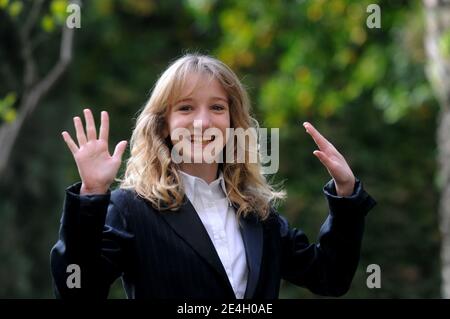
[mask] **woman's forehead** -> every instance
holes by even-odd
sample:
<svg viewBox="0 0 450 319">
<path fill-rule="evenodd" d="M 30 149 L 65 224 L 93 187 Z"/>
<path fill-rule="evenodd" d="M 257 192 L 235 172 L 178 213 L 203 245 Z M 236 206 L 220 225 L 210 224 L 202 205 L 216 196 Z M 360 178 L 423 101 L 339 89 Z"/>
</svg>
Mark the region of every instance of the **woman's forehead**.
<svg viewBox="0 0 450 319">
<path fill-rule="evenodd" d="M 179 80 L 174 91 L 174 100 L 176 104 L 176 102 L 190 99 L 194 99 L 197 97 L 207 97 L 211 99 L 220 99 L 224 100 L 228 103 L 228 95 L 220 81 L 214 75 L 204 72 L 200 73 L 190 73 L 185 76 Z"/>
</svg>

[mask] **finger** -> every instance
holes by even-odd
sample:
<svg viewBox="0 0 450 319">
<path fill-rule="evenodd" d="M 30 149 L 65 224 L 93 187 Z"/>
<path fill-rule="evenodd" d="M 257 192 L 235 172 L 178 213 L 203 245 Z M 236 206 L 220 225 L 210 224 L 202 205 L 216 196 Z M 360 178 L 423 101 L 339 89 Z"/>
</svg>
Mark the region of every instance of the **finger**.
<svg viewBox="0 0 450 319">
<path fill-rule="evenodd" d="M 73 155 L 79 150 L 77 146 L 73 140 L 70 136 L 68 132 L 64 131 L 62 132 L 62 136 L 65 142 Z"/>
<path fill-rule="evenodd" d="M 127 141 L 121 141 L 116 145 L 114 153 L 112 157 L 117 159 L 121 161 L 122 157 L 123 154 L 125 150 L 127 145 Z"/>
<path fill-rule="evenodd" d="M 85 109 L 84 112 L 86 123 L 86 130 L 88 141 L 96 140 L 96 131 L 94 118 L 92 113 L 90 109 Z"/>
<path fill-rule="evenodd" d="M 99 139 L 106 141 L 106 143 L 108 143 L 109 127 L 109 117 L 107 112 L 106 111 L 102 111 L 104 112 L 101 112 L 101 124 L 100 128 Z"/>
<path fill-rule="evenodd" d="M 330 173 L 331 174 L 333 163 L 332 161 L 324 152 L 315 150 L 313 153 L 321 162 L 327 169 Z"/>
<path fill-rule="evenodd" d="M 78 142 L 78 144 L 80 147 L 85 144 L 87 143 L 86 135 L 85 134 L 81 119 L 80 117 L 74 117 L 73 122 L 74 120 L 74 125 L 76 130 L 76 134 Z"/>
<path fill-rule="evenodd" d="M 315 129 L 313 125 L 307 122 L 304 122 L 303 125 L 305 128 L 307 133 L 309 133 L 315 142 L 319 149 L 323 151 L 324 150 L 332 144 L 325 138 Z"/>
</svg>

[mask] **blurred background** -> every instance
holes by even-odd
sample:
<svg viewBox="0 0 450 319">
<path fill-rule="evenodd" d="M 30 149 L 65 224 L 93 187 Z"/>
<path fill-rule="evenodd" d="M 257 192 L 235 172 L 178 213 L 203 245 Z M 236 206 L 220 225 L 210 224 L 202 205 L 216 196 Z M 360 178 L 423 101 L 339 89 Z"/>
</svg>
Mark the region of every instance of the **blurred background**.
<svg viewBox="0 0 450 319">
<path fill-rule="evenodd" d="M 240 77 L 251 95 L 254 114 L 262 127 L 280 127 L 280 168 L 273 181 L 283 181 L 289 196 L 279 209 L 295 227 L 302 228 L 313 242 L 327 213 L 327 204 L 321 189 L 330 178 L 323 166 L 312 154 L 315 145 L 300 124 L 310 120 L 346 158 L 355 174 L 379 204 L 368 215 L 361 260 L 351 288 L 345 298 L 449 298 L 450 269 L 448 229 L 450 225 L 450 147 L 448 139 L 450 131 L 450 71 L 450 8 L 446 1 L 392 0 L 377 1 L 323 0 L 267 0 L 255 1 L 233 0 L 96 0 L 79 2 L 79 21 L 76 9 L 66 0 L 36 1 L 0 0 L 0 298 L 53 298 L 49 253 L 57 238 L 65 188 L 79 180 L 75 163 L 60 134 L 64 130 L 74 133 L 72 118 L 88 107 L 93 110 L 97 121 L 101 110 L 109 111 L 111 118 L 111 148 L 120 140 L 130 138 L 138 110 L 144 105 L 154 83 L 170 62 L 188 51 L 213 55 L 228 64 Z M 283 281 L 280 298 L 313 298 L 318 297 L 305 290 Z M 367 282 L 369 264 L 378 264 L 381 270 L 381 288 L 368 289 Z M 121 284 L 118 280 L 110 292 L 110 298 L 124 298 Z"/>
</svg>

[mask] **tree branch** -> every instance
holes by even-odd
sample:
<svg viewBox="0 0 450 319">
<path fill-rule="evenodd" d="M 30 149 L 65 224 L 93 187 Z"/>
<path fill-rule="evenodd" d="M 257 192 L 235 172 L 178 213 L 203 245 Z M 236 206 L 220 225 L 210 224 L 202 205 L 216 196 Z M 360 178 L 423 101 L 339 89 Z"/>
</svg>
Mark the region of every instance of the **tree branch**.
<svg viewBox="0 0 450 319">
<path fill-rule="evenodd" d="M 44 2 L 44 0 L 35 0 L 31 9 L 29 14 L 23 27 L 20 31 L 21 35 L 24 39 L 28 39 L 32 30 L 35 25 L 43 6 Z"/>
<path fill-rule="evenodd" d="M 34 86 L 30 93 L 26 98 L 24 109 L 20 111 L 26 114 L 24 115 L 27 116 L 33 112 L 41 98 L 46 94 L 64 72 L 69 64 L 72 58 L 72 54 L 73 40 L 74 30 L 67 28 L 64 24 L 63 28 L 61 42 L 59 59 L 47 75 Z"/>
<path fill-rule="evenodd" d="M 67 68 L 72 59 L 74 30 L 69 28 L 64 24 L 62 28 L 61 42 L 59 56 L 58 60 L 49 72 L 40 80 L 35 81 L 36 76 L 35 71 L 35 63 L 33 58 L 31 42 L 28 38 L 34 24 L 33 19 L 36 20 L 38 15 L 32 10 L 30 20 L 21 32 L 22 54 L 25 64 L 24 80 L 25 86 L 22 101 L 18 111 L 18 115 L 16 119 L 13 123 L 5 123 L 0 126 L 0 144 L 1 148 L 0 157 L 0 177 L 5 171 L 14 145 L 20 131 L 26 119 L 36 108 L 41 100 L 55 84 Z M 35 2 L 33 8 L 41 10 Z M 42 5 L 42 1 L 40 0 L 38 4 Z"/>
<path fill-rule="evenodd" d="M 21 55 L 25 65 L 24 72 L 24 91 L 26 92 L 33 84 L 36 79 L 36 66 L 33 55 L 33 50 L 30 39 L 30 35 L 32 30 L 35 25 L 41 11 L 44 1 L 45 0 L 37 0 L 33 1 L 33 5 L 23 27 L 19 32 L 21 47 Z"/>
</svg>

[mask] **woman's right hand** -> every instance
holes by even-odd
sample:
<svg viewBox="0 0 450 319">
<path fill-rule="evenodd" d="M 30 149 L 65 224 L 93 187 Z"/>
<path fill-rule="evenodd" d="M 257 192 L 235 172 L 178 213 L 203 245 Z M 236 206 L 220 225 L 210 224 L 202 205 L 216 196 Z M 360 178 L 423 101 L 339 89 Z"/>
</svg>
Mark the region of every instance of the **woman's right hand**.
<svg viewBox="0 0 450 319">
<path fill-rule="evenodd" d="M 98 140 L 94 119 L 91 110 L 85 108 L 84 113 L 86 124 L 86 135 L 80 117 L 74 117 L 74 127 L 75 125 L 78 146 L 67 131 L 62 132 L 63 138 L 73 155 L 81 178 L 82 184 L 80 191 L 80 195 L 93 194 L 106 194 L 111 184 L 113 183 L 120 166 L 122 156 L 126 148 L 127 141 L 122 141 L 117 144 L 113 156 L 110 155 L 108 147 L 109 123 L 108 113 L 105 111 L 101 112 L 101 122 Z"/>
</svg>

